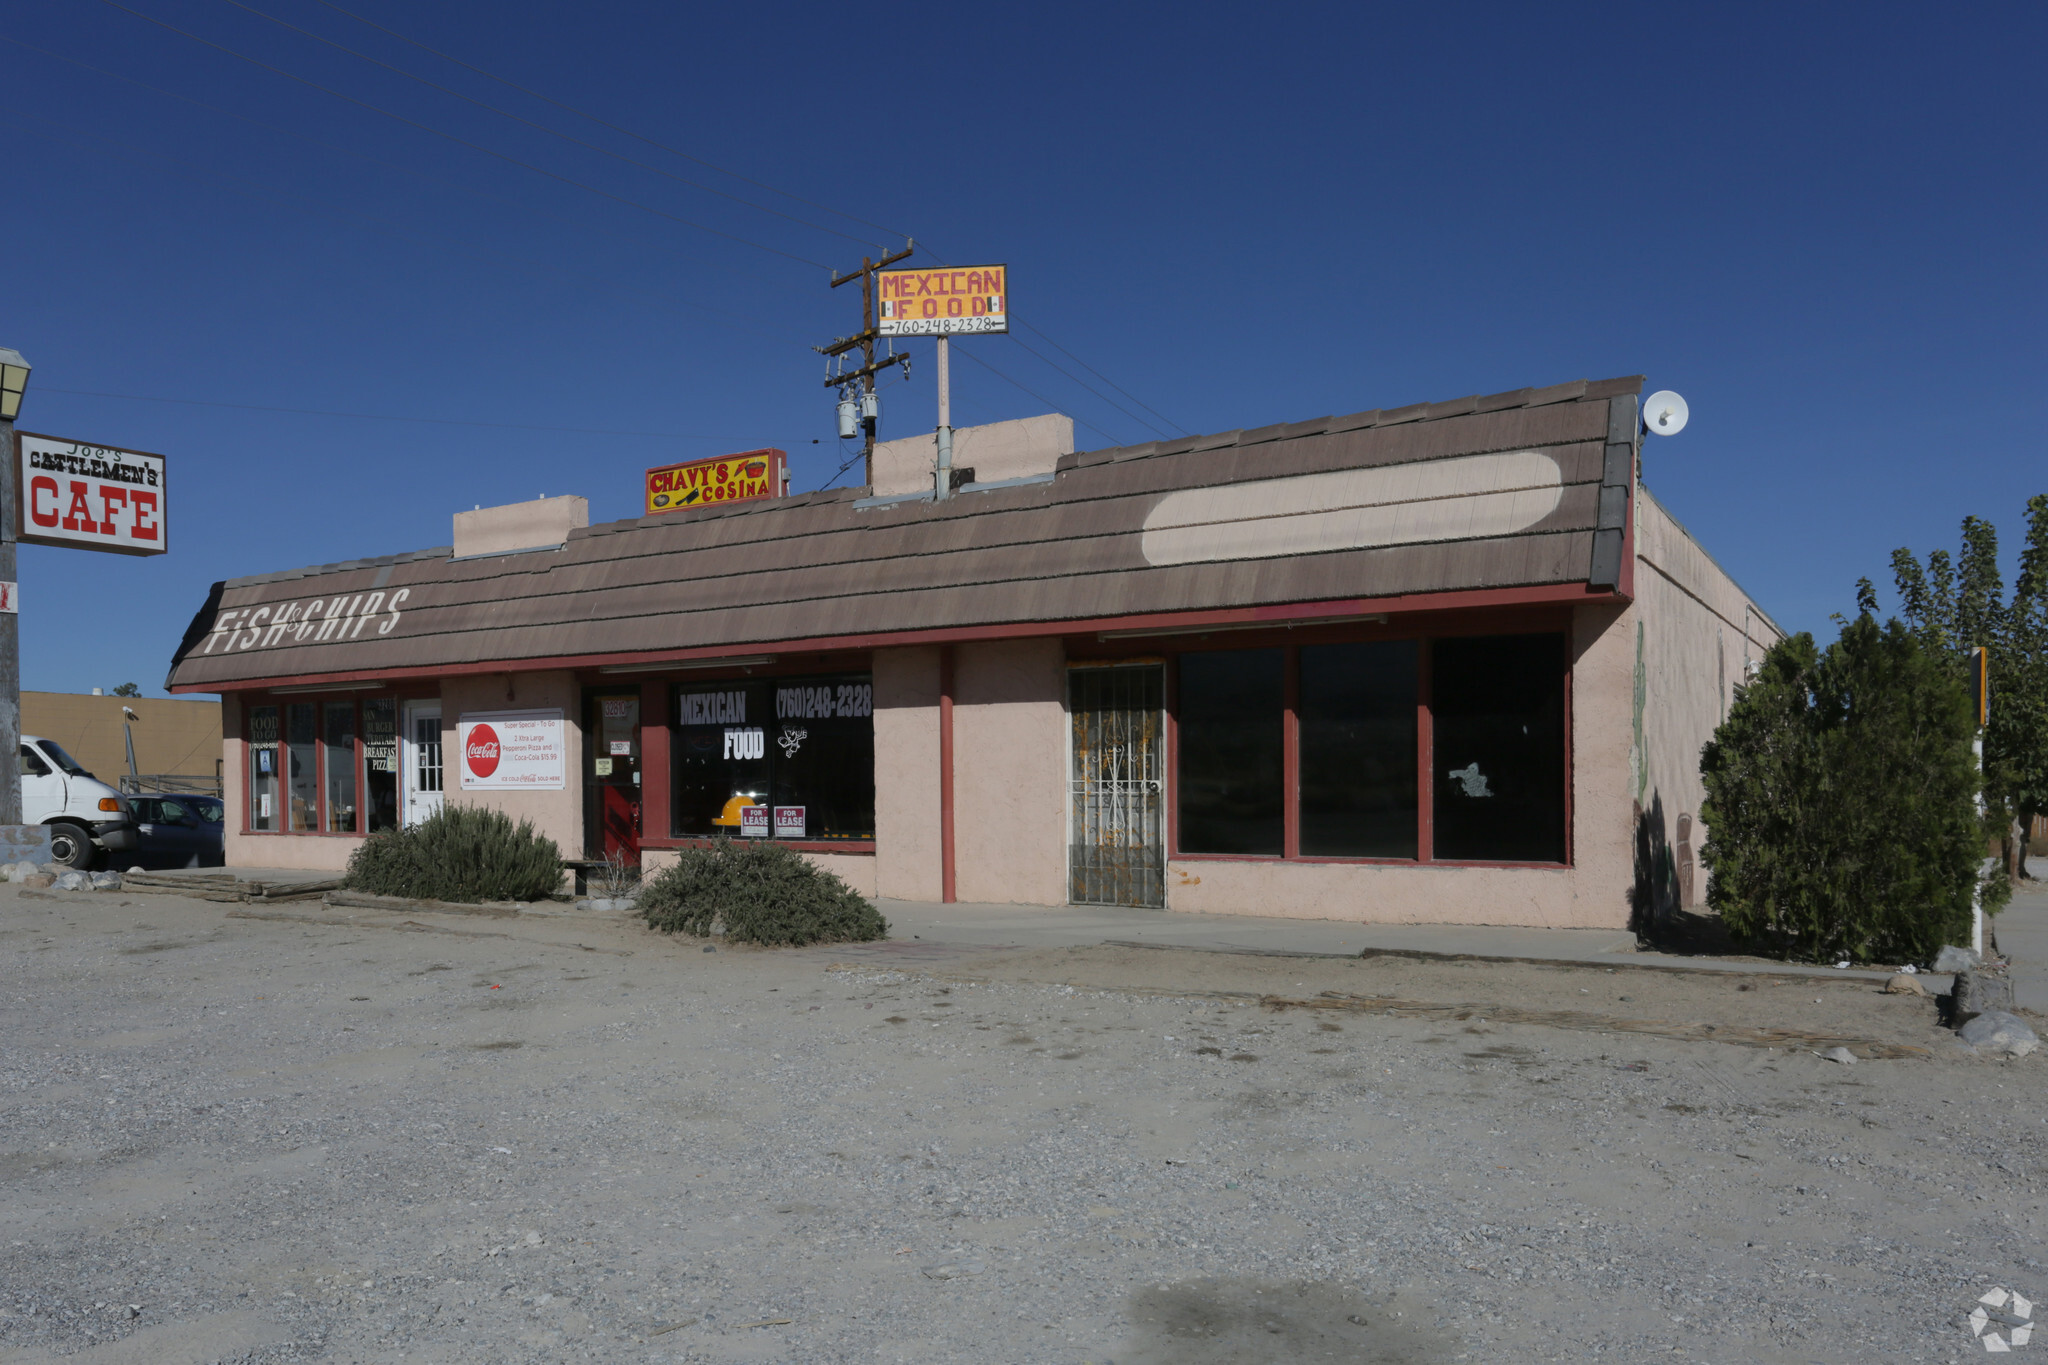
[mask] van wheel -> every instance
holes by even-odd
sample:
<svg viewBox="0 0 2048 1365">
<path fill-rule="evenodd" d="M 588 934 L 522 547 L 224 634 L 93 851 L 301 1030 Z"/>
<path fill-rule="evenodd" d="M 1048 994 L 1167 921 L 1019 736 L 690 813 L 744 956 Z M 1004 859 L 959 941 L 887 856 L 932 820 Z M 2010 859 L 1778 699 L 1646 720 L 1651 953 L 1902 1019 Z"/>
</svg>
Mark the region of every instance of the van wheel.
<svg viewBox="0 0 2048 1365">
<path fill-rule="evenodd" d="M 64 823 L 53 823 L 48 827 L 50 831 L 50 848 L 52 861 L 70 870 L 88 871 L 96 851 L 89 833 L 78 826 Z"/>
</svg>

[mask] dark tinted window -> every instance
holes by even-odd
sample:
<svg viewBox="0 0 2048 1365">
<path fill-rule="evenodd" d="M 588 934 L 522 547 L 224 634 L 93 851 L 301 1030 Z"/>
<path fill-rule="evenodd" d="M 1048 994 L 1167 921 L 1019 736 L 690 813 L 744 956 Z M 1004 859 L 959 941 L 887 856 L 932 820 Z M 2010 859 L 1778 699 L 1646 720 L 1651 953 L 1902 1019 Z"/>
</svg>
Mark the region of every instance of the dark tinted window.
<svg viewBox="0 0 2048 1365">
<path fill-rule="evenodd" d="M 1303 855 L 1414 858 L 1417 851 L 1417 643 L 1412 641 L 1307 645 L 1300 652 L 1299 715 L 1300 769 L 1300 850 Z"/>
<path fill-rule="evenodd" d="M 1433 646 L 1434 856 L 1440 859 L 1562 863 L 1565 853 L 1564 640 L 1559 634 L 1442 639 Z"/>
<path fill-rule="evenodd" d="M 680 685 L 673 695 L 674 714 L 672 827 L 676 836 L 743 835 L 738 813 L 740 804 L 770 808 L 770 836 L 793 840 L 868 840 L 874 837 L 874 760 L 872 680 L 865 674 Z"/>
<path fill-rule="evenodd" d="M 1284 680 L 1281 649 L 1187 653 L 1180 657 L 1177 711 L 1178 795 L 1177 846 L 1184 853 L 1281 854 L 1284 850 L 1282 773 Z"/>
</svg>

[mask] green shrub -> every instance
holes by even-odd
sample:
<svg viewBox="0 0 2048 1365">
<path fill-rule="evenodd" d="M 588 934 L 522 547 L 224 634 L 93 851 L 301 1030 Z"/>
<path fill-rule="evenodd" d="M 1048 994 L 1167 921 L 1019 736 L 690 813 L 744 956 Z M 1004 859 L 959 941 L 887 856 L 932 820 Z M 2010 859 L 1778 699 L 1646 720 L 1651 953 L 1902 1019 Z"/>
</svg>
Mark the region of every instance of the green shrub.
<svg viewBox="0 0 2048 1365">
<path fill-rule="evenodd" d="M 1702 754 L 1709 903 L 1732 931 L 1785 954 L 1820 960 L 1927 962 L 1942 945 L 1969 942 L 1973 889 L 1981 889 L 1989 912 L 2009 893 L 2004 877 L 1981 878 L 1987 835 L 1974 803 L 1980 787 L 1969 698 L 1953 673 L 1895 620 L 1881 627 L 1867 614 L 1845 626 L 1838 642 L 1821 652 L 1804 632 L 1773 646 Z"/>
<path fill-rule="evenodd" d="M 412 827 L 373 835 L 352 855 L 343 881 L 349 889 L 376 894 L 469 903 L 500 900 L 528 901 L 544 899 L 562 885 L 559 847 L 551 840 L 537 834 L 527 819 L 515 823 L 501 811 L 478 807 L 449 805 Z"/>
<path fill-rule="evenodd" d="M 721 927 L 728 940 L 774 946 L 873 940 L 887 937 L 888 923 L 871 903 L 834 874 L 821 870 L 799 854 L 779 845 L 720 837 L 711 846 L 683 850 L 678 861 L 643 884 L 637 905 L 650 927 L 669 933 L 681 931 L 703 938 Z"/>
</svg>

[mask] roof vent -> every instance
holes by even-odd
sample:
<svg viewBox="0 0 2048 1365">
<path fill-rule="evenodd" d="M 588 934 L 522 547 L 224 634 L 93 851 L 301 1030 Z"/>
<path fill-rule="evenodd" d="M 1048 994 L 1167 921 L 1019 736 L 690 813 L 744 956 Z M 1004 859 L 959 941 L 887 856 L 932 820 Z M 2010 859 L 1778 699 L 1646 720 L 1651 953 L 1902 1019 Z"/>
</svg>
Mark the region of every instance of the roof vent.
<svg viewBox="0 0 2048 1365">
<path fill-rule="evenodd" d="M 453 558 L 458 559 L 561 547 L 566 541 L 571 530 L 589 526 L 588 501 L 582 496 L 565 495 L 453 514 Z"/>
</svg>

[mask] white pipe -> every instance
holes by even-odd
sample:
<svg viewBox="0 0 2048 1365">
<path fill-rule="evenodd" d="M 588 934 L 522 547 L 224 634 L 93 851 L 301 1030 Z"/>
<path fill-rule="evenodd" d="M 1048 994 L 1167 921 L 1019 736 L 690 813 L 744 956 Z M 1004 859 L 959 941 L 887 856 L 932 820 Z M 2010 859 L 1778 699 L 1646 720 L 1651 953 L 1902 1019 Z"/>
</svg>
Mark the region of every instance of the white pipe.
<svg viewBox="0 0 2048 1365">
<path fill-rule="evenodd" d="M 938 396 L 937 463 L 935 474 L 935 499 L 944 500 L 950 497 L 953 447 L 953 432 L 950 420 L 950 383 L 949 338 L 942 333 L 937 339 L 937 386 Z"/>
</svg>

